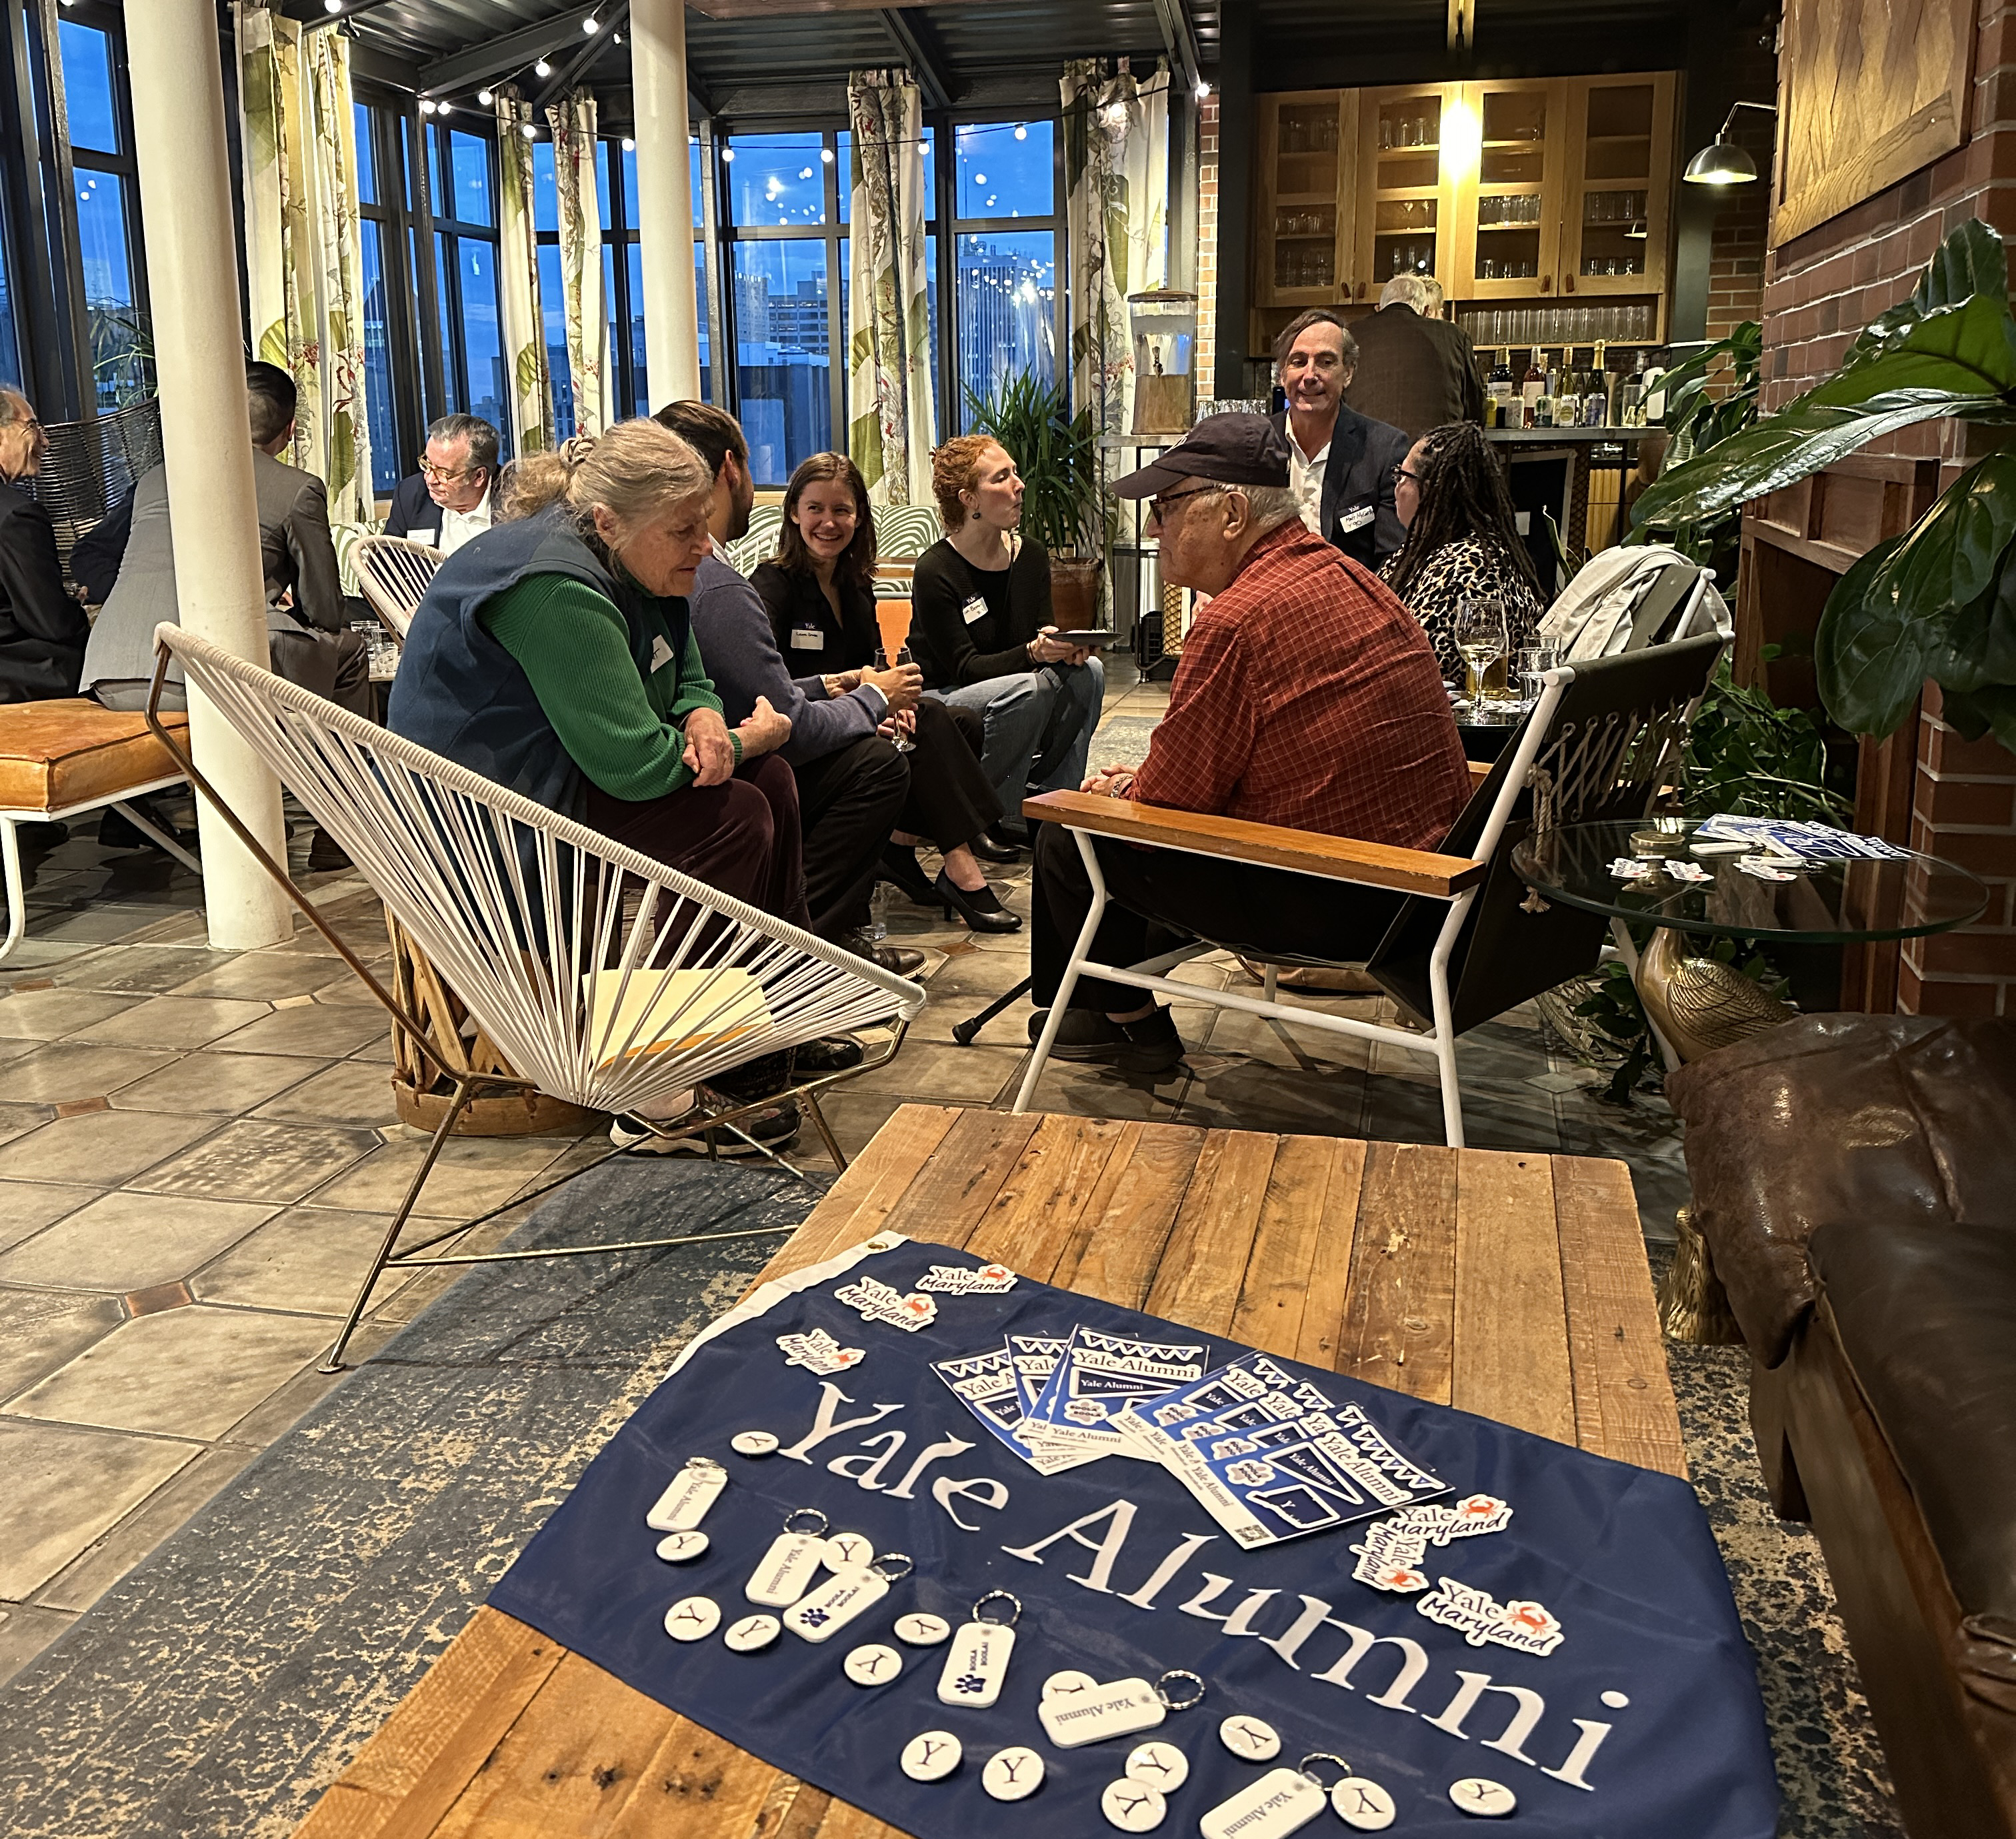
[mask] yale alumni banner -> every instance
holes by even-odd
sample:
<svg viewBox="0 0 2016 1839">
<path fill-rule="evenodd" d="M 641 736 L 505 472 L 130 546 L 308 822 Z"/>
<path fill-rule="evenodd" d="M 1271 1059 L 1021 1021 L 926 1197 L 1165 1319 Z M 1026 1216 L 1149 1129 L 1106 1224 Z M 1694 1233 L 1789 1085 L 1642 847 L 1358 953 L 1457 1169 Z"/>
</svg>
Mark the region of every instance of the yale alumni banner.
<svg viewBox="0 0 2016 1839">
<path fill-rule="evenodd" d="M 500 1582 L 490 1601 L 708 1729 L 914 1835 L 1276 1833 L 1343 1830 L 1342 1811 L 1288 1779 L 1305 1757 L 1325 1790 L 1345 1775 L 1384 1792 L 1396 1834 L 1476 1834 L 1472 1814 L 1510 1810 L 1507 1830 L 1593 1839 L 1769 1839 L 1778 1800 L 1752 1666 L 1705 1516 L 1687 1483 L 1035 1282 L 954 1249 L 887 1235 L 764 1287 L 694 1341 Z M 1154 1828 L 1127 1765 L 1143 1737 L 1183 1754 Z M 1065 1741 L 1074 1724 L 1045 1699 L 1046 1684 L 1111 1708 L 1084 1713 L 1111 1740 Z"/>
</svg>

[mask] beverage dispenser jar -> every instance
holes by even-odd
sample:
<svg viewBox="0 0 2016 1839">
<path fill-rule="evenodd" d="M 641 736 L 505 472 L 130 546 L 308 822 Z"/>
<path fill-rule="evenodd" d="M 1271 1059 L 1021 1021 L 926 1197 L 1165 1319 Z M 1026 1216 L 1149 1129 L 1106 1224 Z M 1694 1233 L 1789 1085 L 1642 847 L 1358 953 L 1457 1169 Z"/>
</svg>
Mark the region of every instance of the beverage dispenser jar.
<svg viewBox="0 0 2016 1839">
<path fill-rule="evenodd" d="M 1194 402 L 1192 367 L 1197 322 L 1197 296 L 1190 292 L 1155 289 L 1128 296 L 1135 366 L 1132 433 L 1138 435 L 1183 435 L 1193 425 Z"/>
</svg>

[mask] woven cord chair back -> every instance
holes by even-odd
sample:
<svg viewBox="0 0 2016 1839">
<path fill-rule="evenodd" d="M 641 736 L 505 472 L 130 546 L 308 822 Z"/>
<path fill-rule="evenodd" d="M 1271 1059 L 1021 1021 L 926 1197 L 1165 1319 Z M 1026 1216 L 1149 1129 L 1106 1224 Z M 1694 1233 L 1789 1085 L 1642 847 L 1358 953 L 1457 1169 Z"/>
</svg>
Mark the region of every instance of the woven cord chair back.
<svg viewBox="0 0 2016 1839">
<path fill-rule="evenodd" d="M 78 539 L 89 532 L 132 488 L 139 478 L 163 459 L 159 398 L 149 398 L 107 415 L 45 426 L 49 445 L 38 474 L 19 482 L 48 512 L 55 532 L 59 561 L 67 574 L 71 554 Z"/>
<path fill-rule="evenodd" d="M 444 560 L 437 549 L 396 536 L 374 534 L 361 539 L 355 547 L 355 569 L 362 596 L 396 640 L 402 645 L 416 611 Z"/>
<path fill-rule="evenodd" d="M 1450 963 L 1454 1025 L 1459 1033 L 1597 966 L 1608 925 L 1601 917 L 1533 898 L 1509 862 L 1512 849 L 1532 831 L 1573 823 L 1640 818 L 1678 772 L 1690 719 L 1722 654 L 1725 641 L 1714 633 L 1574 665 L 1510 819 L 1493 841 L 1486 835 L 1507 772 L 1523 737 L 1516 734 L 1441 847 L 1450 855 L 1489 855 L 1489 874 L 1468 915 Z M 1410 900 L 1395 921 L 1367 967 L 1390 992 L 1417 1015 L 1427 1014 L 1427 960 L 1447 910 L 1441 903 Z"/>
<path fill-rule="evenodd" d="M 594 1110 L 628 1112 L 758 1056 L 839 1032 L 914 1017 L 925 1001 L 921 988 L 645 856 L 177 628 L 163 625 L 155 635 L 187 677 L 338 843 L 517 1073 L 549 1095 Z"/>
</svg>

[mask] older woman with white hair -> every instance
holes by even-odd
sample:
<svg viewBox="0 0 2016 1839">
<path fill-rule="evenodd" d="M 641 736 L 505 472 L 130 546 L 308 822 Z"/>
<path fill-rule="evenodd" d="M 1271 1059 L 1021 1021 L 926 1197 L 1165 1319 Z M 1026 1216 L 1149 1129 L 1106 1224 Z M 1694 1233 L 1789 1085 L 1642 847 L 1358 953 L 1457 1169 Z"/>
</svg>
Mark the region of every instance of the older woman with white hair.
<svg viewBox="0 0 2016 1839">
<path fill-rule="evenodd" d="M 46 435 L 31 406 L 17 391 L 0 388 L 0 704 L 75 696 L 90 627 L 83 608 L 66 589 L 49 515 L 18 483 L 38 472 L 49 446 Z"/>
<path fill-rule="evenodd" d="M 388 723 L 394 730 L 710 885 L 801 926 L 807 925 L 795 784 L 790 766 L 774 755 L 791 725 L 765 701 L 731 732 L 691 631 L 685 597 L 708 546 L 707 513 L 714 479 L 690 446 L 657 423 L 639 419 L 520 463 L 520 505 L 528 514 L 481 534 L 447 560 L 415 615 L 391 698 Z"/>
</svg>

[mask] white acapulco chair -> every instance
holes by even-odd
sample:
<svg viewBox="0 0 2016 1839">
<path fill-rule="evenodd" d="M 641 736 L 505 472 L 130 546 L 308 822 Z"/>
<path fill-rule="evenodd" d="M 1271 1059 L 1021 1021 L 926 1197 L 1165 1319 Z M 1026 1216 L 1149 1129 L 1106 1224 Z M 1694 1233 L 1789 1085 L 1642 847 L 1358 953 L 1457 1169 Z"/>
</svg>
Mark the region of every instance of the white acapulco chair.
<svg viewBox="0 0 2016 1839">
<path fill-rule="evenodd" d="M 361 595 L 396 640 L 403 645 L 412 618 L 444 558 L 434 547 L 395 536 L 373 533 L 362 539 L 356 546 L 355 564 Z"/>
<path fill-rule="evenodd" d="M 418 1040 L 427 1037 L 196 768 L 153 706 L 171 661 L 333 836 L 504 1056 L 512 1073 L 454 1072 L 455 1092 L 322 1371 L 335 1372 L 382 1271 L 640 1249 L 789 1230 L 776 1228 L 553 1249 L 429 1255 L 465 1226 L 399 1249 L 398 1238 L 457 1120 L 479 1087 L 528 1088 L 594 1110 L 632 1114 L 751 1060 L 840 1032 L 890 1025 L 890 1040 L 857 1067 L 798 1084 L 750 1105 L 696 1107 L 660 1130 L 668 1138 L 725 1127 L 787 1095 L 802 1099 L 837 1167 L 847 1166 L 818 1105 L 818 1088 L 887 1063 L 926 998 L 921 987 L 639 853 L 172 626 L 157 627 L 157 660 L 148 724 L 242 842 L 385 1007 Z"/>
</svg>

